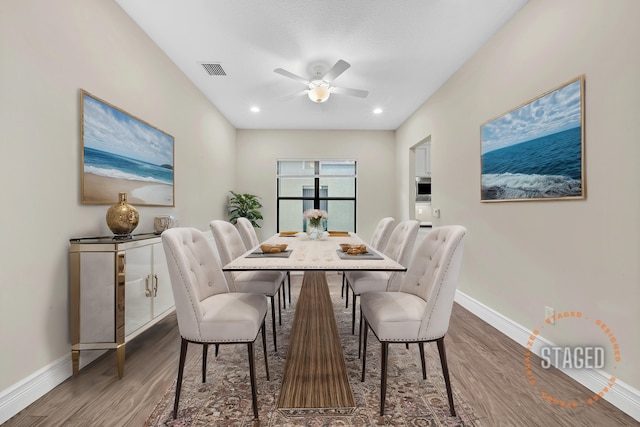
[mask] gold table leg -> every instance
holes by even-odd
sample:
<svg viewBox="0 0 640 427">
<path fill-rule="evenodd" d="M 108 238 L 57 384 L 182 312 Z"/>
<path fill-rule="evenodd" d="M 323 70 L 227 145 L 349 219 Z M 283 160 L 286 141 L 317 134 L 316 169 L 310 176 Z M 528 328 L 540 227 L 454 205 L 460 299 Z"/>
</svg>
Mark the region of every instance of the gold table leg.
<svg viewBox="0 0 640 427">
<path fill-rule="evenodd" d="M 71 354 L 72 356 L 72 370 L 73 376 L 77 375 L 79 371 L 79 363 L 80 351 L 76 350 L 72 350 Z"/>
<path fill-rule="evenodd" d="M 116 349 L 117 356 L 118 372 L 118 376 L 120 380 L 123 376 L 124 372 L 125 352 L 125 344 L 120 344 Z"/>
</svg>

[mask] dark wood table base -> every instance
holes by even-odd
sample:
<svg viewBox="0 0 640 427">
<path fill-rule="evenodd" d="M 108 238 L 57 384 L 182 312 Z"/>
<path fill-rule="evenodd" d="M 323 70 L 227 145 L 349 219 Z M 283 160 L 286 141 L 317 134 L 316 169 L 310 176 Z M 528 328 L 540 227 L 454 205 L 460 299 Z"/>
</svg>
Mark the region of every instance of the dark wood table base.
<svg viewBox="0 0 640 427">
<path fill-rule="evenodd" d="M 349 382 L 341 344 L 325 273 L 321 271 L 306 271 L 304 275 L 300 294 L 291 330 L 290 341 L 284 369 L 283 381 L 277 407 L 294 412 L 296 409 L 325 408 L 330 412 L 345 412 L 355 407 L 355 400 Z"/>
</svg>

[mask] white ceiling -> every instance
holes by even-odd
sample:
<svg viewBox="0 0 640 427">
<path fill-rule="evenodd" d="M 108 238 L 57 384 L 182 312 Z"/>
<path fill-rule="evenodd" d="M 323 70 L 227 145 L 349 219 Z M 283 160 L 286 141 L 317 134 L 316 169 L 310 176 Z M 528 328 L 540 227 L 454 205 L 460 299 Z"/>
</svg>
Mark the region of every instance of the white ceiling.
<svg viewBox="0 0 640 427">
<path fill-rule="evenodd" d="M 528 1 L 526 0 L 192 0 L 115 0 L 237 129 L 314 129 L 395 130 Z M 364 99 L 335 93 L 323 104 L 312 103 L 305 95 L 287 100 L 280 99 L 306 89 L 304 84 L 275 73 L 273 69 L 282 68 L 306 79 L 314 76 L 314 66 L 321 63 L 326 71 L 341 58 L 352 65 L 332 83 L 336 86 L 368 90 L 370 95 Z M 227 76 L 208 75 L 202 63 L 219 63 Z M 383 114 L 373 115 L 374 107 L 383 109 Z M 255 113 L 250 111 L 251 106 L 258 106 L 262 111 Z"/>
</svg>

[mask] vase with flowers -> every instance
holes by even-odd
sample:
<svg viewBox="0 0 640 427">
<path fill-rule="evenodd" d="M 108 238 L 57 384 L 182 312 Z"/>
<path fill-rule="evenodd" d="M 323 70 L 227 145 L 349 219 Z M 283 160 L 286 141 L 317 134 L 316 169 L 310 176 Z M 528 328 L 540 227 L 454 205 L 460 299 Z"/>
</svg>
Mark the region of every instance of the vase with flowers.
<svg viewBox="0 0 640 427">
<path fill-rule="evenodd" d="M 309 238 L 313 240 L 322 238 L 325 230 L 326 219 L 328 215 L 326 211 L 318 209 L 310 209 L 305 211 L 304 212 L 304 218 L 306 221 L 306 232 Z"/>
</svg>

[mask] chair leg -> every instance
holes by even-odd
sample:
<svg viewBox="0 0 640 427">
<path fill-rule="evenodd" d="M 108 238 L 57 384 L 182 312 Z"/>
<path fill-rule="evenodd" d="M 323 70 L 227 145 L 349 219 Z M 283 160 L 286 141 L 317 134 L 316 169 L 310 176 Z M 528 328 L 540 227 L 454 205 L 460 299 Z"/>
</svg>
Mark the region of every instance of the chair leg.
<svg viewBox="0 0 640 427">
<path fill-rule="evenodd" d="M 277 346 L 276 329 L 275 308 L 275 299 L 273 295 L 271 297 L 270 295 L 271 303 L 272 324 L 273 333 L 274 349 L 275 352 L 277 352 Z"/>
<path fill-rule="evenodd" d="M 381 393 L 380 416 L 384 415 L 386 394 L 387 372 L 388 352 L 389 342 L 381 342 L 381 364 L 382 362 L 381 371 Z"/>
<path fill-rule="evenodd" d="M 352 336 L 355 332 L 355 327 L 356 309 L 356 305 L 357 297 L 356 293 L 352 290 Z"/>
<path fill-rule="evenodd" d="M 206 370 L 207 362 L 208 348 L 208 344 L 204 343 L 203 344 L 202 365 L 202 382 L 205 383 L 206 381 Z"/>
<path fill-rule="evenodd" d="M 267 354 L 266 335 L 265 321 L 263 320 L 261 329 L 262 333 L 262 339 L 264 358 L 266 372 L 266 376 L 268 382 L 270 379 L 268 364 Z"/>
<path fill-rule="evenodd" d="M 439 352 L 441 364 L 447 392 L 450 409 L 451 416 L 455 417 L 456 415 L 453 398 L 447 362 L 444 341 L 444 337 L 437 340 L 437 344 Z"/>
<path fill-rule="evenodd" d="M 281 291 L 282 288 L 281 287 L 278 291 L 278 306 L 279 322 L 280 327 L 282 324 L 282 312 Z M 286 305 L 286 302 L 285 303 Z"/>
<path fill-rule="evenodd" d="M 358 358 L 362 357 L 361 356 L 362 342 L 362 332 L 363 318 L 362 309 L 360 312 L 359 335 L 359 341 Z"/>
<path fill-rule="evenodd" d="M 427 379 L 426 367 L 425 358 L 424 346 L 424 342 L 420 342 L 418 343 L 420 352 L 421 360 L 421 364 L 423 376 L 423 379 Z"/>
<path fill-rule="evenodd" d="M 345 286 L 345 284 L 346 278 L 344 270 L 342 273 L 342 284 L 341 293 L 341 297 L 344 298 Z"/>
<path fill-rule="evenodd" d="M 348 308 L 349 298 L 349 283 L 347 279 L 345 289 L 345 308 Z"/>
<path fill-rule="evenodd" d="M 251 342 L 247 344 L 248 346 L 248 353 L 250 374 L 250 378 L 252 397 L 253 409 L 254 415 L 254 419 L 258 419 L 257 397 L 256 386 L 255 372 L 254 359 L 254 355 L 253 342 Z"/>
<path fill-rule="evenodd" d="M 291 287 L 291 280 L 290 271 L 287 271 L 287 278 L 288 284 L 289 302 L 290 307 L 292 302 Z"/>
<path fill-rule="evenodd" d="M 364 323 L 362 339 L 363 341 L 363 346 L 362 344 L 363 349 L 362 360 L 362 369 L 361 382 L 365 382 L 366 357 L 367 351 L 367 344 L 368 328 L 368 324 L 367 320 L 363 318 Z"/>
<path fill-rule="evenodd" d="M 219 352 L 219 346 L 220 346 L 219 344 L 215 344 L 215 356 L 217 359 Z"/>
<path fill-rule="evenodd" d="M 173 413 L 173 418 L 176 419 L 177 415 L 183 377 L 184 366 L 186 358 L 188 343 L 188 341 L 183 338 L 181 340 L 181 347 L 179 361 L 178 376 L 177 380 L 175 397 Z"/>
<path fill-rule="evenodd" d="M 287 309 L 287 289 L 284 285 L 284 279 L 282 279 L 282 285 L 281 283 L 280 288 L 280 289 L 278 292 L 279 294 L 281 289 L 282 292 L 282 308 Z M 280 324 L 282 325 L 282 320 L 280 320 Z"/>
</svg>

